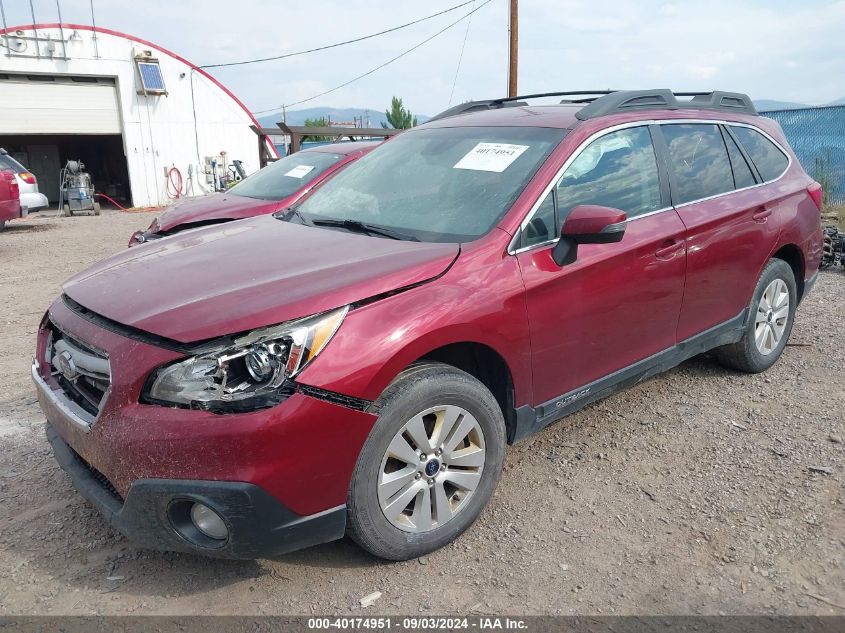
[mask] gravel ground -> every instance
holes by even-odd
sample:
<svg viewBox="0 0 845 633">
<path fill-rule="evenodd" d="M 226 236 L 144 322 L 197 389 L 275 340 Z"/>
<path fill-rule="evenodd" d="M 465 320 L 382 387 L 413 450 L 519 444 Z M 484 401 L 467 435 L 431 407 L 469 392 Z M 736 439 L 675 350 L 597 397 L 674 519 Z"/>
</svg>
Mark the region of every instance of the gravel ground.
<svg viewBox="0 0 845 633">
<path fill-rule="evenodd" d="M 152 214 L 105 213 L 100 217 L 63 218 L 34 217 L 14 222 L 0 236 L 0 343 L 6 351 L 0 359 L 0 612 L 6 614 L 241 614 L 346 613 L 673 614 L 845 614 L 845 494 L 843 490 L 845 421 L 845 273 L 823 272 L 815 289 L 800 309 L 790 345 L 779 363 L 764 375 L 742 375 L 721 368 L 706 356 L 692 359 L 673 371 L 589 407 L 509 450 L 505 471 L 494 499 L 475 525 L 455 543 L 421 560 L 395 564 L 374 560 L 346 540 L 275 559 L 239 562 L 139 550 L 117 533 L 76 493 L 51 456 L 28 374 L 37 324 L 65 278 L 93 261 L 124 248 L 131 232 L 150 223 Z M 383 593 L 373 605 L 361 610 L 359 599 L 377 590 Z"/>
</svg>

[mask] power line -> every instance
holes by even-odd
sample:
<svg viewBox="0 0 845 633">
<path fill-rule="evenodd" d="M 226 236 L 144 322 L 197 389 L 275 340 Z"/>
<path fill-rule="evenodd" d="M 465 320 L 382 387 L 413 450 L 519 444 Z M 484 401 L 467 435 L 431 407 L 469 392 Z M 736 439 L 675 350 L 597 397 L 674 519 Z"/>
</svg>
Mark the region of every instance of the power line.
<svg viewBox="0 0 845 633">
<path fill-rule="evenodd" d="M 285 104 L 285 107 L 289 107 L 299 105 L 334 92 L 355 82 L 372 74 L 414 51 L 422 46 L 458 24 L 465 19 L 491 2 L 493 0 L 485 0 L 484 2 L 457 20 L 448 25 L 439 31 L 384 63 L 335 87 L 312 96 L 292 103 Z M 277 107 L 253 112 L 254 115 L 269 113 L 281 110 L 281 108 Z"/>
<path fill-rule="evenodd" d="M 468 0 L 464 2 L 441 11 L 413 21 L 372 34 L 345 41 L 310 49 L 276 56 L 224 63 L 204 65 L 198 67 L 205 69 L 208 68 L 217 68 L 234 66 L 278 60 L 334 48 L 350 44 L 359 42 L 402 29 L 434 18 L 458 9 L 474 2 L 474 0 Z"/>
<path fill-rule="evenodd" d="M 460 52 L 452 87 L 449 100 L 448 106 L 451 107 L 451 105 L 457 81 L 468 36 L 472 19 L 471 15 L 470 15 L 465 32 L 463 41 Z M 472 0 L 474 6 L 475 0 Z"/>
</svg>

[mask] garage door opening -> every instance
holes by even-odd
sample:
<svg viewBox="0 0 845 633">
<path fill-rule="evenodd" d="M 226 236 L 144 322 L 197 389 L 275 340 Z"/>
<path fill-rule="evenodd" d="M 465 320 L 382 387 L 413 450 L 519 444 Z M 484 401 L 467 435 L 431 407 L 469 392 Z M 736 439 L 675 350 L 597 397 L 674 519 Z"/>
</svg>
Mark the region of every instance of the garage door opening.
<svg viewBox="0 0 845 633">
<path fill-rule="evenodd" d="M 81 160 L 90 174 L 96 191 L 105 194 L 125 207 L 131 205 L 131 193 L 126 159 L 121 135 L 4 135 L 0 134 L 0 146 L 32 172 L 37 178 L 40 192 L 47 196 L 52 204 L 57 204 L 59 197 L 59 173 L 68 160 Z M 110 206 L 105 200 L 101 200 L 105 209 Z"/>
</svg>

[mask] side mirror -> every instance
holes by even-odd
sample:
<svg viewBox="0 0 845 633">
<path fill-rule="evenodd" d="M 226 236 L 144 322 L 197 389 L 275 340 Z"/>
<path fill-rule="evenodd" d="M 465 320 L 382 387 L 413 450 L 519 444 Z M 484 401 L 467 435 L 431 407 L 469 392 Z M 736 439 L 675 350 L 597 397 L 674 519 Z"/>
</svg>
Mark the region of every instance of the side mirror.
<svg viewBox="0 0 845 633">
<path fill-rule="evenodd" d="M 624 211 L 613 208 L 595 205 L 579 205 L 572 209 L 563 226 L 560 239 L 552 251 L 552 257 L 557 265 L 562 266 L 573 263 L 577 258 L 577 244 L 602 244 L 620 242 L 623 238 L 627 224 L 627 216 Z"/>
</svg>

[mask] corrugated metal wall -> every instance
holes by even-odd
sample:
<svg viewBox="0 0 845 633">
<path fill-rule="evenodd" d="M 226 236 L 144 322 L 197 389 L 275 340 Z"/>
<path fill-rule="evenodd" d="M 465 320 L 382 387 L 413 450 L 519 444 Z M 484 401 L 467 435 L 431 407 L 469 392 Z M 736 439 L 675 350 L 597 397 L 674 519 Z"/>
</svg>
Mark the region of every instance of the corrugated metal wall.
<svg viewBox="0 0 845 633">
<path fill-rule="evenodd" d="M 845 204 L 845 106 L 826 106 L 814 108 L 761 112 L 762 115 L 774 119 L 781 125 L 788 140 L 806 171 L 817 180 L 825 179 L 829 181 L 829 203 Z"/>
</svg>

